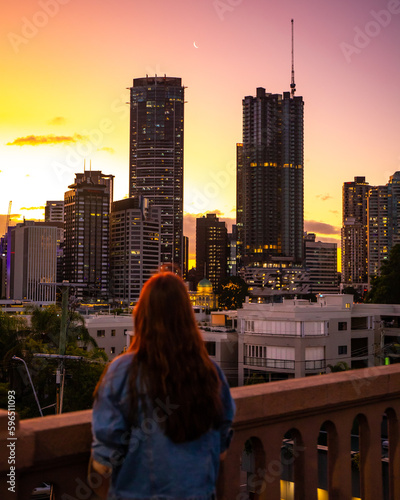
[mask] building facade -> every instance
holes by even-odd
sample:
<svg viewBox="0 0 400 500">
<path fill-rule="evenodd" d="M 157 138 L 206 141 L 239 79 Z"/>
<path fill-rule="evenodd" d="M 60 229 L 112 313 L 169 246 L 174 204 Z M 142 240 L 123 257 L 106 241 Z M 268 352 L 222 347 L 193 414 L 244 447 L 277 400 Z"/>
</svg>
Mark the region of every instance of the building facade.
<svg viewBox="0 0 400 500">
<path fill-rule="evenodd" d="M 226 278 L 227 274 L 228 260 L 228 243 L 227 230 L 225 222 L 219 220 L 215 214 L 206 214 L 208 215 L 196 219 L 196 269 L 198 281 L 202 278 L 207 277 L 212 284 L 213 288 L 217 293 L 222 280 Z"/>
<path fill-rule="evenodd" d="M 183 155 L 184 133 L 184 89 L 180 78 L 166 77 L 147 77 L 133 79 L 133 85 L 130 91 L 130 177 L 129 196 L 143 196 L 149 199 L 151 205 L 161 206 L 161 263 L 172 263 L 180 268 L 182 264 L 183 210 Z"/>
<path fill-rule="evenodd" d="M 57 241 L 59 228 L 56 223 L 26 221 L 9 229 L 10 239 L 6 249 L 9 254 L 7 273 L 7 291 L 6 295 L 8 299 L 27 300 L 35 302 L 50 303 L 55 302 L 56 296 L 56 287 L 50 283 L 56 283 L 57 273 Z"/>
<path fill-rule="evenodd" d="M 365 177 L 355 177 L 353 182 L 345 182 L 343 186 L 343 214 L 342 237 L 342 287 L 350 286 L 362 292 L 366 291 L 370 285 L 371 277 L 379 275 L 382 263 L 387 259 L 393 246 L 400 242 L 400 172 L 395 172 L 390 178 L 386 185 L 372 186 L 365 181 Z"/>
<path fill-rule="evenodd" d="M 57 200 L 55 201 L 47 201 L 45 208 L 45 222 L 64 222 L 64 200 Z"/>
<path fill-rule="evenodd" d="M 61 282 L 64 278 L 63 273 L 63 268 L 64 264 L 63 260 L 64 242 L 64 200 L 57 200 L 55 201 L 47 201 L 45 208 L 45 222 L 56 222 L 60 223 L 57 235 L 57 282 Z"/>
<path fill-rule="evenodd" d="M 243 225 L 243 265 L 261 265 L 274 257 L 280 256 L 292 258 L 294 262 L 302 262 L 304 257 L 303 242 L 304 210 L 304 198 L 303 194 L 304 182 L 304 154 L 303 150 L 304 136 L 303 128 L 304 104 L 302 97 L 298 96 L 294 97 L 288 92 L 281 94 L 266 93 L 265 88 L 257 88 L 256 96 L 246 96 L 243 100 L 243 150 L 238 149 L 237 159 L 243 166 L 238 165 L 238 183 L 242 192 L 237 194 L 237 209 L 238 219 Z M 241 231 L 239 227 L 239 241 Z"/>
<path fill-rule="evenodd" d="M 342 282 L 344 287 L 348 286 L 360 289 L 364 288 L 368 281 L 368 240 L 367 236 L 368 216 L 368 196 L 371 186 L 366 182 L 365 177 L 357 176 L 353 181 L 344 183 L 342 190 L 342 229 L 341 233 L 342 263 Z"/>
<path fill-rule="evenodd" d="M 144 283 L 156 272 L 160 265 L 160 245 L 161 207 L 149 206 L 148 200 L 142 197 L 138 198 L 134 197 L 113 202 L 110 220 L 110 264 L 111 270 L 110 299 L 125 306 L 132 305 L 137 302 Z"/>
<path fill-rule="evenodd" d="M 374 347 L 378 330 L 375 319 L 376 308 L 361 307 L 368 304 L 353 304 L 353 295 L 318 295 L 318 302 L 312 303 L 306 300 L 289 299 L 277 304 L 255 304 L 245 303 L 238 313 L 239 353 L 239 385 L 243 385 L 248 377 L 260 376 L 269 381 L 308 376 L 329 371 L 328 365 L 333 366 L 341 361 L 346 363 L 350 368 L 361 368 L 375 365 L 376 352 Z"/>
<path fill-rule="evenodd" d="M 310 293 L 321 293 L 330 294 L 339 292 L 339 286 L 337 272 L 337 243 L 328 243 L 317 241 L 314 233 L 308 233 L 305 238 L 305 266 L 309 275 Z"/>
<path fill-rule="evenodd" d="M 99 171 L 85 171 L 76 175 L 74 184 L 70 185 L 64 197 L 65 222 L 64 253 L 64 276 L 67 281 L 78 284 L 75 290 L 75 296 L 79 299 L 85 301 L 107 301 L 109 297 L 109 281 L 110 277 L 109 260 L 109 225 L 110 205 L 113 189 L 113 176 L 103 174 Z"/>
</svg>

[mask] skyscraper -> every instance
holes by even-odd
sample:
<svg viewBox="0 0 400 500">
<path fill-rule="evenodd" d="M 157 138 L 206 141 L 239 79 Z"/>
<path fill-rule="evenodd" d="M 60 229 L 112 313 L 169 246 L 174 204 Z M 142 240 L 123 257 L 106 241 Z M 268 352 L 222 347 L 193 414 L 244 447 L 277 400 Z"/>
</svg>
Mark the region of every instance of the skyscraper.
<svg viewBox="0 0 400 500">
<path fill-rule="evenodd" d="M 56 291 L 54 286 L 45 285 L 42 283 L 52 283 L 56 282 L 57 260 L 57 233 L 61 224 L 56 222 L 44 222 L 27 221 L 10 228 L 10 243 L 9 250 L 10 254 L 7 284 L 7 298 L 21 300 L 25 299 L 40 302 L 54 302 L 56 297 Z"/>
<path fill-rule="evenodd" d="M 64 197 L 65 219 L 64 258 L 64 277 L 72 283 L 82 283 L 83 287 L 77 287 L 75 294 L 79 299 L 104 300 L 108 299 L 109 293 L 109 226 L 110 200 L 113 190 L 113 175 L 103 175 L 100 171 L 89 171 L 76 175 L 74 184 L 70 185 Z"/>
<path fill-rule="evenodd" d="M 147 77 L 133 79 L 133 86 L 130 90 L 130 177 L 129 197 L 144 196 L 149 200 L 150 204 L 161 207 L 161 263 L 170 262 L 182 267 L 183 207 L 183 150 L 184 128 L 184 88 L 181 83 L 181 79 L 172 77 Z"/>
<path fill-rule="evenodd" d="M 368 221 L 367 210 L 367 204 L 368 196 L 371 186 L 366 182 L 365 177 L 357 176 L 354 180 L 343 184 L 342 195 L 342 215 L 343 219 L 341 237 L 342 259 L 342 281 L 344 285 L 362 289 L 368 281 L 368 253 L 367 230 Z"/>
<path fill-rule="evenodd" d="M 113 202 L 110 220 L 110 257 L 111 275 L 110 294 L 113 300 L 121 302 L 127 307 L 137 301 L 144 283 L 157 271 L 160 263 L 160 207 L 149 207 L 147 199 L 134 197 Z"/>
<path fill-rule="evenodd" d="M 365 177 L 355 177 L 353 182 L 344 182 L 343 187 L 343 215 L 342 238 L 342 281 L 345 286 L 350 286 L 360 289 L 361 293 L 369 286 L 371 277 L 379 275 L 381 266 L 388 257 L 393 246 L 400 242 L 400 172 L 395 172 L 390 178 L 386 185 L 372 186 L 365 181 Z"/>
<path fill-rule="evenodd" d="M 337 266 L 337 243 L 328 243 L 317 241 L 315 233 L 308 233 L 305 237 L 305 262 L 306 268 L 309 274 L 310 293 L 339 293 Z"/>
<path fill-rule="evenodd" d="M 302 262 L 304 255 L 303 236 L 304 214 L 304 198 L 303 194 L 304 178 L 303 169 L 304 163 L 303 144 L 304 140 L 303 127 L 304 102 L 301 96 L 294 96 L 294 92 L 284 92 L 283 95 L 267 93 L 264 88 L 257 88 L 256 96 L 246 96 L 243 100 L 243 150 L 238 149 L 237 157 L 243 164 L 236 169 L 242 174 L 237 184 L 242 186 L 242 194 L 237 196 L 237 208 L 238 220 L 243 222 L 243 265 L 259 266 L 275 257 L 290 257 L 295 262 Z M 241 230 L 239 225 L 239 241 Z"/>
<path fill-rule="evenodd" d="M 208 215 L 196 219 L 196 266 L 197 278 L 199 281 L 203 278 L 207 278 L 212 283 L 214 292 L 217 292 L 221 281 L 227 276 L 228 256 L 227 252 L 228 248 L 227 229 L 225 223 L 217 218 L 216 214 L 206 214 Z"/>
</svg>

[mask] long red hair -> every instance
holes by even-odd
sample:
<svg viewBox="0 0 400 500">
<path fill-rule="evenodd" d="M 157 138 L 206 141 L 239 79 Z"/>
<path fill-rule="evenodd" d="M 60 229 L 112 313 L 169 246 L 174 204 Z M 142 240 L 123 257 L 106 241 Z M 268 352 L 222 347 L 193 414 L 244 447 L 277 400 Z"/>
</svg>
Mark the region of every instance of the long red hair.
<svg viewBox="0 0 400 500">
<path fill-rule="evenodd" d="M 130 380 L 131 414 L 134 422 L 137 415 L 139 396 L 138 391 L 146 393 L 154 407 L 158 400 L 165 404 L 168 400 L 174 409 L 166 412 L 165 417 L 160 423 L 166 435 L 176 442 L 190 441 L 198 437 L 212 427 L 218 424 L 221 415 L 220 382 L 216 368 L 210 359 L 197 324 L 186 287 L 182 279 L 172 272 L 161 272 L 149 279 L 143 287 L 139 300 L 134 310 L 134 336 L 129 351 L 134 353 L 131 369 Z M 138 376 L 141 383 L 138 388 Z"/>
</svg>

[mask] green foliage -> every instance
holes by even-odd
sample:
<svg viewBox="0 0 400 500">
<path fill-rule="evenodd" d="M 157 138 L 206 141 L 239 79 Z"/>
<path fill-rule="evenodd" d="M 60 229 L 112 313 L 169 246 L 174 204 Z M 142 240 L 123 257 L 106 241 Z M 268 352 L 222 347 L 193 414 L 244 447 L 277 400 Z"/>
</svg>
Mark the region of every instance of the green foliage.
<svg viewBox="0 0 400 500">
<path fill-rule="evenodd" d="M 264 383 L 266 382 L 266 378 L 261 374 L 257 373 L 252 373 L 251 376 L 247 377 L 244 383 L 244 385 L 253 385 L 257 384 Z"/>
<path fill-rule="evenodd" d="M 338 372 L 350 370 L 350 366 L 345 362 L 344 361 L 340 361 L 334 365 L 328 364 L 327 366 L 330 368 L 331 372 Z"/>
<path fill-rule="evenodd" d="M 400 289 L 399 285 L 400 279 L 400 244 L 396 244 L 391 251 L 388 259 L 383 262 L 380 271 L 380 276 L 373 277 L 371 280 L 371 290 L 366 294 L 365 302 L 385 304 L 400 304 Z"/>
<path fill-rule="evenodd" d="M 16 407 L 21 418 L 30 418 L 39 416 L 39 412 L 26 369 L 23 363 L 17 360 L 12 360 L 13 355 L 25 360 L 42 408 L 50 405 L 50 408 L 43 410 L 44 415 L 55 413 L 56 391 L 56 372 L 60 361 L 56 359 L 37 357 L 33 354 L 43 353 L 48 354 L 58 354 L 61 317 L 61 309 L 54 305 L 46 308 L 31 307 L 28 311 L 31 315 L 31 328 L 26 328 L 26 322 L 14 316 L 0 314 L 0 354 L 3 365 L 3 376 L 4 388 L 16 390 Z M 81 356 L 81 360 L 63 360 L 66 375 L 64 387 L 63 412 L 87 409 L 92 408 L 92 394 L 107 361 L 107 357 L 103 350 L 98 349 L 97 344 L 91 336 L 85 326 L 83 317 L 74 311 L 68 311 L 66 355 Z M 2 397 L 2 388 L 0 385 L 0 407 L 6 407 Z"/>
<path fill-rule="evenodd" d="M 245 302 L 245 298 L 248 294 L 248 286 L 243 279 L 237 276 L 233 276 L 222 280 L 219 291 L 219 306 L 224 309 L 231 310 L 237 309 L 242 307 L 243 302 Z"/>
</svg>

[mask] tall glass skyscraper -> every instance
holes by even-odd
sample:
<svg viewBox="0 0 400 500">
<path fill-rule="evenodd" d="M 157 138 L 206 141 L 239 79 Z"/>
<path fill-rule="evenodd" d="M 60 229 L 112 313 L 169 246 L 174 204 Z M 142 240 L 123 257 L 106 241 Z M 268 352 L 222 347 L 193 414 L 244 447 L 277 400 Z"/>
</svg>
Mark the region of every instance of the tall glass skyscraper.
<svg viewBox="0 0 400 500">
<path fill-rule="evenodd" d="M 151 205 L 161 207 L 161 263 L 171 262 L 181 268 L 182 264 L 183 210 L 183 151 L 184 129 L 184 89 L 180 78 L 168 77 L 147 77 L 133 79 L 133 86 L 130 90 L 130 181 L 129 197 L 142 196 L 148 199 Z"/>
<path fill-rule="evenodd" d="M 247 266 L 260 266 L 276 257 L 290 257 L 294 262 L 301 263 L 304 257 L 303 237 L 304 217 L 304 151 L 303 115 L 304 103 L 302 97 L 286 92 L 279 94 L 266 93 L 265 88 L 257 88 L 256 96 L 246 96 L 243 100 L 243 147 L 240 157 L 241 165 L 238 169 L 238 190 L 242 196 L 237 196 L 237 207 L 238 219 L 244 226 L 238 228 L 240 234 L 238 239 L 242 241 L 242 263 Z"/>
</svg>

